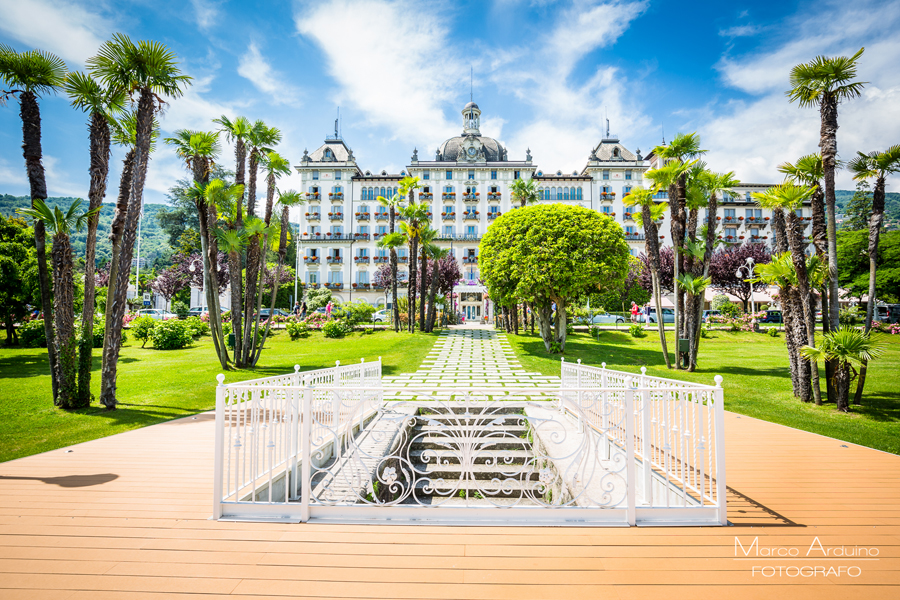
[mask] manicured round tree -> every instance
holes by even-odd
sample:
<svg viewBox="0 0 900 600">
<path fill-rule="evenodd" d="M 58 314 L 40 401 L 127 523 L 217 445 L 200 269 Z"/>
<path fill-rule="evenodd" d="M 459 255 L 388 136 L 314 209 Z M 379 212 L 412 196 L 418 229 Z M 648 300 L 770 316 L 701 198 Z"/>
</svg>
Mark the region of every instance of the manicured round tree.
<svg viewBox="0 0 900 600">
<path fill-rule="evenodd" d="M 622 227 L 609 217 L 582 207 L 553 204 L 528 206 L 510 211 L 494 221 L 483 237 L 480 245 L 479 268 L 491 298 L 498 303 L 526 301 L 532 304 L 538 319 L 542 338 L 548 351 L 564 352 L 566 339 L 566 308 L 570 302 L 588 293 L 605 290 L 620 285 L 628 272 L 630 255 Z"/>
</svg>

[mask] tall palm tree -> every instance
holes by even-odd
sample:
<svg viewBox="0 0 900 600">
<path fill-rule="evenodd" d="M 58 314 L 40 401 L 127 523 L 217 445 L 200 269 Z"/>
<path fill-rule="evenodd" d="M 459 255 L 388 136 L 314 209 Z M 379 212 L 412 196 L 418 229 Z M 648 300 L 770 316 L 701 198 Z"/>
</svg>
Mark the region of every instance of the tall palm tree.
<svg viewBox="0 0 900 600">
<path fill-rule="evenodd" d="M 23 130 L 23 151 L 29 183 L 33 210 L 36 200 L 46 200 L 47 194 L 45 173 L 42 161 L 41 128 L 41 118 L 38 100 L 44 95 L 55 92 L 63 85 L 67 71 L 64 61 L 56 55 L 38 50 L 34 50 L 18 53 L 9 46 L 0 44 L 0 97 L 18 96 Z M 51 379 L 54 402 L 57 398 L 59 387 L 56 349 L 53 326 L 50 317 L 52 310 L 50 275 L 47 266 L 45 224 L 39 220 L 34 224 L 34 230 L 42 311 L 44 315 L 44 328 L 48 346 L 48 358 L 51 371 Z"/>
<path fill-rule="evenodd" d="M 177 65 L 175 55 L 162 44 L 152 41 L 140 41 L 136 44 L 127 36 L 117 33 L 99 49 L 98 54 L 87 61 L 89 71 L 101 84 L 114 89 L 123 89 L 136 104 L 134 169 L 132 173 L 129 206 L 120 250 L 118 276 L 116 282 L 110 281 L 107 303 L 108 343 L 113 352 L 105 355 L 102 372 L 100 401 L 110 410 L 116 407 L 116 364 L 121 343 L 122 319 L 124 313 L 137 223 L 141 210 L 155 116 L 165 102 L 161 96 L 175 98 L 183 94 L 184 88 L 190 84 L 191 78 L 181 73 Z"/>
<path fill-rule="evenodd" d="M 837 364 L 835 371 L 835 386 L 839 391 L 837 409 L 842 412 L 849 412 L 848 391 L 856 371 L 855 367 L 866 364 L 882 355 L 884 347 L 873 342 L 868 332 L 863 332 L 851 326 L 845 326 L 838 330 L 824 334 L 820 347 L 805 346 L 801 350 L 802 355 L 809 360 L 816 363 L 826 360 L 834 360 Z"/>
<path fill-rule="evenodd" d="M 436 294 L 440 277 L 440 262 L 449 255 L 449 249 L 442 248 L 432 243 L 427 245 L 427 253 L 432 265 L 432 271 L 428 302 L 429 306 L 428 315 L 426 323 L 426 331 L 430 333 L 433 331 L 436 315 Z"/>
<path fill-rule="evenodd" d="M 40 199 L 35 199 L 33 209 L 18 209 L 19 213 L 33 218 L 35 222 L 41 221 L 53 233 L 53 243 L 51 251 L 53 278 L 54 308 L 53 312 L 56 336 L 54 340 L 57 347 L 59 392 L 54 404 L 61 407 L 70 409 L 86 407 L 90 402 L 90 395 L 86 401 L 79 397 L 77 377 L 76 340 L 74 321 L 74 255 L 69 235 L 72 230 L 80 231 L 87 220 L 99 212 L 99 207 L 92 211 L 80 212 L 81 200 L 75 200 L 65 214 L 58 206 L 53 211 Z"/>
<path fill-rule="evenodd" d="M 378 247 L 388 248 L 390 253 L 391 286 L 392 296 L 392 316 L 395 332 L 398 332 L 400 327 L 397 283 L 398 265 L 396 248 L 402 244 L 402 237 L 396 233 L 395 228 L 397 212 L 402 205 L 403 197 L 398 190 L 390 199 L 378 195 L 377 201 L 383 206 L 388 207 L 389 217 L 389 231 L 388 236 L 383 236 L 378 243 Z"/>
<path fill-rule="evenodd" d="M 520 178 L 515 180 L 510 186 L 511 196 L 512 200 L 520 202 L 520 207 L 524 207 L 529 204 L 537 203 L 542 199 L 540 192 L 533 178 L 528 179 Z"/>
<path fill-rule="evenodd" d="M 764 191 L 751 194 L 761 207 L 771 209 L 777 207 L 787 212 L 787 239 L 796 276 L 798 289 L 801 299 L 809 298 L 812 291 L 806 263 L 806 244 L 803 232 L 804 226 L 795 212 L 814 193 L 816 189 L 789 183 L 784 183 Z M 802 308 L 808 346 L 815 346 L 815 312 L 810 302 L 802 301 Z M 811 371 L 811 382 L 814 401 L 818 405 L 822 404 L 818 370 L 814 367 Z"/>
<path fill-rule="evenodd" d="M 222 368 L 228 368 L 229 357 L 221 320 L 218 274 L 218 245 L 215 231 L 218 218 L 216 204 L 208 200 L 208 188 L 210 184 L 210 173 L 220 152 L 217 132 L 206 132 L 182 129 L 174 132 L 174 136 L 165 139 L 165 143 L 175 148 L 176 154 L 184 163 L 185 167 L 193 173 L 194 186 L 188 195 L 193 199 L 198 214 L 203 260 L 203 278 L 213 343 Z"/>
<path fill-rule="evenodd" d="M 242 302 L 241 257 L 247 246 L 248 236 L 240 225 L 240 214 L 243 195 L 243 185 L 228 186 L 225 182 L 219 179 L 213 179 L 196 195 L 203 196 L 206 201 L 214 203 L 224 225 L 215 229 L 218 247 L 225 253 L 229 261 L 229 279 L 231 298 L 231 315 L 232 333 L 235 337 L 235 363 L 240 366 L 238 349 L 242 347 Z"/>
<path fill-rule="evenodd" d="M 122 90 L 104 88 L 95 79 L 81 72 L 73 72 L 68 75 L 64 86 L 73 106 L 89 113 L 90 167 L 90 185 L 88 193 L 89 202 L 88 211 L 99 209 L 105 197 L 108 177 L 111 140 L 110 121 L 124 110 L 125 95 Z M 88 220 L 85 258 L 84 297 L 78 371 L 78 394 L 80 403 L 89 404 L 91 397 L 90 389 L 93 343 L 93 329 L 95 308 L 95 259 L 97 230 L 99 222 L 99 212 L 94 212 Z"/>
<path fill-rule="evenodd" d="M 876 183 L 873 192 L 872 210 L 869 221 L 868 250 L 870 266 L 868 296 L 865 324 L 865 333 L 870 332 L 876 303 L 876 272 L 880 232 L 884 217 L 886 177 L 900 170 L 900 145 L 895 145 L 882 152 L 859 153 L 849 164 L 850 169 L 854 174 L 854 179 L 859 181 L 874 178 Z M 867 362 L 863 361 L 860 369 L 858 383 L 854 398 L 854 404 L 861 404 L 867 369 Z"/>
<path fill-rule="evenodd" d="M 425 323 L 426 315 L 426 304 L 427 294 L 426 286 L 427 282 L 428 254 L 428 247 L 436 237 L 438 232 L 428 225 L 426 215 L 426 220 L 424 228 L 420 231 L 419 236 L 420 271 L 419 278 L 419 296 L 421 299 L 419 305 L 419 327 L 420 331 L 426 331 Z"/>
<path fill-rule="evenodd" d="M 401 212 L 402 217 L 408 221 L 401 224 L 401 230 L 406 235 L 410 250 L 410 262 L 408 289 L 409 305 L 409 329 L 412 334 L 415 328 L 417 277 L 416 260 L 418 255 L 419 233 L 428 223 L 428 206 L 415 203 L 415 191 L 420 188 L 419 177 L 406 176 L 399 181 L 399 194 L 406 199 L 408 204 Z"/>
<path fill-rule="evenodd" d="M 240 116 L 233 120 L 229 119 L 226 115 L 222 115 L 219 119 L 213 119 L 213 122 L 221 126 L 219 131 L 225 134 L 228 141 L 235 143 L 235 157 L 236 163 L 234 184 L 244 186 L 245 184 L 246 162 L 246 143 L 248 139 L 252 128 L 252 123 L 246 117 Z M 238 217 L 238 223 L 242 222 L 242 204 L 239 204 Z"/>
<path fill-rule="evenodd" d="M 657 327 L 660 339 L 662 351 L 668 368 L 673 368 L 668 353 L 664 325 L 664 321 L 662 317 L 661 294 L 659 279 L 660 259 L 660 253 L 659 236 L 657 223 L 663 216 L 668 207 L 667 203 L 657 203 L 654 198 L 658 188 L 649 189 L 637 186 L 622 199 L 626 206 L 641 206 L 641 212 L 636 217 L 636 223 L 644 228 L 645 244 L 645 250 L 650 268 L 654 302 L 657 316 Z"/>
<path fill-rule="evenodd" d="M 274 147 L 281 141 L 282 135 L 279 129 L 266 125 L 262 120 L 257 120 L 253 124 L 246 138 L 249 145 L 249 170 L 247 191 L 248 195 L 248 204 L 247 211 L 249 216 L 255 216 L 257 178 L 259 165 L 267 153 L 272 151 Z"/>
<path fill-rule="evenodd" d="M 839 324 L 838 271 L 837 259 L 835 173 L 837 166 L 838 103 L 860 96 L 866 82 L 853 81 L 857 75 L 857 61 L 865 51 L 863 47 L 851 57 L 830 57 L 818 56 L 810 62 L 797 65 L 792 68 L 790 75 L 790 89 L 786 93 L 791 102 L 797 102 L 802 107 L 818 107 L 820 112 L 820 140 L 819 145 L 822 157 L 827 218 L 828 256 L 830 274 L 829 283 L 829 317 L 831 329 L 836 330 Z"/>
</svg>

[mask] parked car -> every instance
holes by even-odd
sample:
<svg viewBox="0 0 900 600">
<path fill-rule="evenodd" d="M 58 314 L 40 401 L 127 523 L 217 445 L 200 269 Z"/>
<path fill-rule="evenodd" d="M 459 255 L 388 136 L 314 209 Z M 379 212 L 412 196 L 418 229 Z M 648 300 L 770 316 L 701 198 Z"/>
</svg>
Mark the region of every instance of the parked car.
<svg viewBox="0 0 900 600">
<path fill-rule="evenodd" d="M 624 317 L 618 315 L 614 315 L 609 313 L 604 312 L 596 314 L 591 318 L 590 323 L 593 324 L 612 324 L 625 323 Z"/>
<path fill-rule="evenodd" d="M 762 318 L 759 319 L 758 323 L 783 323 L 783 318 L 782 311 L 778 310 L 767 310 Z"/>
<path fill-rule="evenodd" d="M 176 319 L 179 317 L 175 314 L 161 309 L 141 309 L 136 312 L 138 317 L 143 317 L 148 316 L 157 320 L 163 320 Z"/>
<path fill-rule="evenodd" d="M 197 307 L 192 307 L 189 309 L 188 316 L 197 317 L 208 316 L 208 306 L 199 306 Z M 225 309 L 220 307 L 220 313 L 225 313 L 226 311 Z"/>
<path fill-rule="evenodd" d="M 264 308 L 260 310 L 260 321 L 264 322 L 268 320 L 270 314 L 274 314 L 277 316 L 282 316 L 286 317 L 291 315 L 287 312 L 280 309 L 273 309 Z"/>
<path fill-rule="evenodd" d="M 638 322 L 647 323 L 657 323 L 657 314 L 655 308 L 649 308 L 649 314 L 644 313 L 638 314 Z M 674 323 L 675 321 L 674 309 L 668 308 L 662 308 L 663 316 L 663 323 Z"/>
<path fill-rule="evenodd" d="M 373 322 L 390 322 L 391 316 L 388 310 L 379 310 L 373 314 Z"/>
<path fill-rule="evenodd" d="M 714 316 L 721 316 L 721 311 L 717 310 L 704 310 L 702 316 L 702 321 L 705 323 L 711 322 L 710 321 L 709 317 Z"/>
</svg>

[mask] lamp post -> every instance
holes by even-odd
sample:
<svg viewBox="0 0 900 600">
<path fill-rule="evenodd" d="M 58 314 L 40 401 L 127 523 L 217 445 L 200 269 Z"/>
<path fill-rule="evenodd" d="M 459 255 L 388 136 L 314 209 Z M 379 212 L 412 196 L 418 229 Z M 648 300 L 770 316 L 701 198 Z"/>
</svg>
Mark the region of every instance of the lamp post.
<svg viewBox="0 0 900 600">
<path fill-rule="evenodd" d="M 739 266 L 736 271 L 736 277 L 741 278 L 744 270 L 747 272 L 747 277 L 745 281 L 753 279 L 755 266 L 753 257 L 746 257 L 746 265 Z M 753 296 L 753 283 L 750 283 L 750 292 L 751 314 L 755 313 L 755 304 Z"/>
</svg>

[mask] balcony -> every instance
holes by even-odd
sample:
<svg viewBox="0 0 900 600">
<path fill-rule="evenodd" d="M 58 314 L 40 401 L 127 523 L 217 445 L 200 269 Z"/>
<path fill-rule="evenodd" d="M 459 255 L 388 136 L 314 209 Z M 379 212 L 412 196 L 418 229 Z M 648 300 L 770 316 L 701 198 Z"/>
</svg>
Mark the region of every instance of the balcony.
<svg viewBox="0 0 900 600">
<path fill-rule="evenodd" d="M 634 219 L 634 213 L 629 211 L 625 211 L 623 215 L 623 220 L 629 221 L 633 221 Z"/>
<path fill-rule="evenodd" d="M 472 220 L 479 220 L 479 214 L 481 214 L 477 211 L 473 211 L 475 212 L 468 212 L 464 213 L 463 220 L 469 221 Z"/>
<path fill-rule="evenodd" d="M 502 215 L 502 213 L 500 212 L 491 212 L 487 214 L 488 221 L 489 220 L 493 220 Z"/>
<path fill-rule="evenodd" d="M 477 264 L 478 260 L 478 257 L 476 256 L 467 255 L 462 258 L 462 262 L 464 263 L 471 264 Z"/>
<path fill-rule="evenodd" d="M 355 239 L 352 235 L 326 233 L 324 234 L 304 235 L 303 242 L 321 242 L 344 241 L 351 241 Z"/>
<path fill-rule="evenodd" d="M 354 214 L 357 220 L 362 221 L 366 221 L 370 220 L 371 216 L 372 215 L 368 212 L 359 212 Z"/>
<path fill-rule="evenodd" d="M 487 194 L 487 199 L 489 203 L 491 202 L 495 202 L 499 203 L 502 199 L 502 194 L 498 192 L 495 193 L 493 192 Z"/>
<path fill-rule="evenodd" d="M 419 197 L 421 201 L 422 200 L 432 200 L 433 198 L 433 193 L 428 192 L 430 193 L 421 193 Z"/>
<path fill-rule="evenodd" d="M 336 290 L 341 290 L 344 284 L 340 283 L 325 283 L 324 286 L 329 289 Z"/>
<path fill-rule="evenodd" d="M 465 193 L 467 194 L 463 194 L 463 201 L 466 202 L 478 202 L 480 198 L 479 199 L 480 194 L 478 193 Z"/>
<path fill-rule="evenodd" d="M 326 261 L 327 259 L 327 263 L 332 264 L 343 264 L 343 257 L 341 256 L 327 256 Z"/>
<path fill-rule="evenodd" d="M 444 221 L 451 221 L 455 220 L 455 217 L 456 213 L 454 212 L 443 212 L 445 213 L 441 213 L 441 216 Z"/>
<path fill-rule="evenodd" d="M 408 263 L 409 259 L 408 256 L 398 256 L 398 263 L 404 264 Z"/>
<path fill-rule="evenodd" d="M 304 256 L 304 262 L 307 264 L 319 264 L 319 258 L 321 257 L 315 256 Z"/>
<path fill-rule="evenodd" d="M 389 219 L 389 213 L 385 212 L 379 212 L 375 213 L 375 220 L 382 221 L 390 220 Z"/>
<path fill-rule="evenodd" d="M 641 241 L 645 240 L 645 234 L 640 233 L 625 232 L 625 239 L 628 241 Z"/>
<path fill-rule="evenodd" d="M 600 197 L 601 202 L 606 201 L 607 201 L 611 202 L 615 200 L 616 194 L 615 192 L 601 192 Z"/>
<path fill-rule="evenodd" d="M 354 235 L 354 239 L 357 240 L 368 240 L 370 235 L 369 233 L 355 233 Z"/>
<path fill-rule="evenodd" d="M 375 256 L 372 261 L 376 264 L 385 264 L 389 263 L 389 259 L 390 260 L 388 256 Z"/>
<path fill-rule="evenodd" d="M 311 193 L 306 193 L 306 200 L 309 202 L 319 202 L 321 198 L 319 193 L 313 193 L 309 192 Z"/>
<path fill-rule="evenodd" d="M 337 213 L 328 213 L 329 219 L 332 221 L 339 221 L 343 220 L 343 215 L 342 211 Z"/>
<path fill-rule="evenodd" d="M 768 236 L 752 235 L 750 236 L 749 237 L 749 241 L 755 243 L 764 243 L 768 240 Z"/>
<path fill-rule="evenodd" d="M 743 236 L 725 235 L 727 236 L 719 236 L 719 239 L 723 241 L 727 244 L 739 244 L 743 241 Z"/>
<path fill-rule="evenodd" d="M 328 195 L 330 200 L 334 203 L 338 203 L 343 202 L 343 193 L 329 193 Z"/>
<path fill-rule="evenodd" d="M 722 218 L 723 222 L 727 224 L 737 225 L 740 222 L 738 217 L 731 216 L 727 216 Z"/>
<path fill-rule="evenodd" d="M 456 198 L 456 194 L 454 193 L 443 193 L 442 196 L 442 200 L 445 202 L 455 202 Z"/>
<path fill-rule="evenodd" d="M 307 221 L 314 221 L 318 222 L 321 218 L 321 214 L 317 212 L 312 212 L 314 213 L 306 213 L 306 217 Z"/>
<path fill-rule="evenodd" d="M 370 257 L 368 256 L 356 256 L 354 260 L 356 264 L 364 263 L 366 264 L 370 262 Z"/>
<path fill-rule="evenodd" d="M 768 225 L 769 221 L 769 217 L 749 217 L 744 220 L 745 225 L 764 226 Z"/>
<path fill-rule="evenodd" d="M 370 288 L 370 284 L 368 283 L 353 283 L 352 286 L 353 289 L 368 289 Z"/>
</svg>

